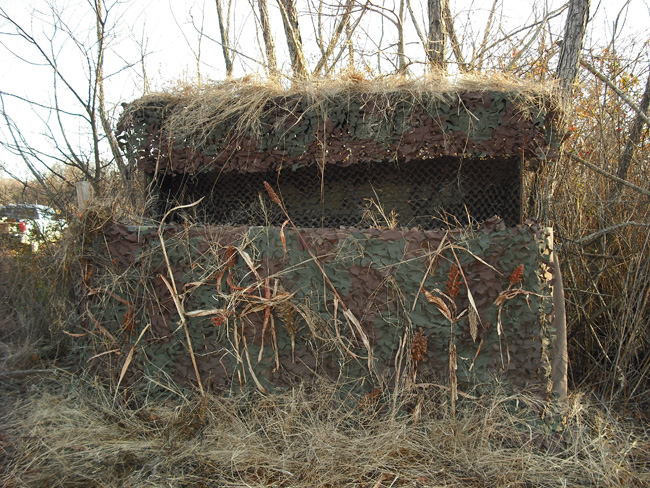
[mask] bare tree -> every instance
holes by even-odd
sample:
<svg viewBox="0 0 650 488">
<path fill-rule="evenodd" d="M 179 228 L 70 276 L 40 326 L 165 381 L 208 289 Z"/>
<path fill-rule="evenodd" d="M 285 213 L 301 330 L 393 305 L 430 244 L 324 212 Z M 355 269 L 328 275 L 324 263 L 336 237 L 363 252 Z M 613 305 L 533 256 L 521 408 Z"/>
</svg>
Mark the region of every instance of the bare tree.
<svg viewBox="0 0 650 488">
<path fill-rule="evenodd" d="M 259 11 L 260 15 L 260 26 L 262 31 L 265 47 L 267 67 L 270 77 L 276 77 L 278 74 L 276 57 L 275 52 L 275 44 L 271 30 L 267 4 L 266 0 L 258 0 Z"/>
<path fill-rule="evenodd" d="M 297 11 L 294 0 L 277 0 L 281 11 L 286 38 L 291 60 L 294 78 L 306 78 L 308 75 L 303 50 L 302 37 L 301 37 Z"/>
<path fill-rule="evenodd" d="M 3 110 L 9 138 L 1 141 L 5 148 L 20 156 L 38 183 L 47 192 L 47 181 L 42 172 L 52 173 L 56 164 L 73 167 L 90 182 L 97 193 L 101 192 L 101 184 L 107 169 L 115 166 L 126 182 L 129 176 L 129 169 L 124 161 L 111 127 L 111 117 L 106 106 L 104 69 L 107 43 L 109 38 L 108 21 L 112 9 L 118 2 L 107 5 L 104 0 L 93 0 L 88 3 L 94 24 L 85 27 L 66 22 L 62 11 L 57 11 L 53 5 L 49 11 L 50 35 L 33 34 L 31 28 L 21 23 L 4 9 L 0 7 L 0 17 L 14 30 L 3 35 L 19 38 L 24 43 L 19 55 L 15 53 L 15 60 L 48 68 L 52 77 L 53 100 L 47 107 L 33 98 L 20 99 L 34 110 L 43 109 L 48 111 L 47 119 L 42 119 L 46 132 L 39 137 L 51 141 L 54 151 L 48 152 L 37 149 L 37 145 L 28 139 L 27 131 L 23 130 L 7 112 Z M 85 86 L 79 84 L 79 73 L 63 69 L 70 63 L 61 63 L 59 43 L 68 41 L 75 48 L 85 69 Z M 89 145 L 76 142 L 80 135 L 73 132 L 72 127 L 80 127 L 89 138 Z M 123 70 L 133 65 L 129 63 Z M 42 15 L 39 11 L 34 15 Z"/>
<path fill-rule="evenodd" d="M 564 36 L 562 40 L 562 47 L 556 73 L 567 93 L 571 92 L 574 83 L 577 77 L 581 51 L 589 15 L 590 0 L 571 0 L 569 3 L 569 9 L 565 25 Z"/>
<path fill-rule="evenodd" d="M 231 77 L 233 72 L 234 52 L 231 48 L 229 39 L 230 21 L 230 12 L 231 2 L 228 2 L 228 8 L 225 19 L 221 0 L 215 0 L 216 4 L 219 28 L 220 30 L 221 45 L 226 68 L 226 76 Z"/>
<path fill-rule="evenodd" d="M 444 13 L 449 10 L 448 4 L 448 0 L 428 0 L 428 18 L 429 26 L 427 48 L 427 57 L 429 65 L 434 69 L 443 70 L 446 68 L 446 55 L 445 51 L 446 43 L 446 31 L 444 17 Z"/>
</svg>

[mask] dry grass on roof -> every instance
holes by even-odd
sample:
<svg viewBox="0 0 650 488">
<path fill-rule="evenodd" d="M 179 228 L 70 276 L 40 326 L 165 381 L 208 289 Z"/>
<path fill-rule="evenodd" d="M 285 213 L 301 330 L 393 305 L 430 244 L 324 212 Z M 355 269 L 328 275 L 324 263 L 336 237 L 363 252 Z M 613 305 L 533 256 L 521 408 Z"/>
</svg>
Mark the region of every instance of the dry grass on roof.
<svg viewBox="0 0 650 488">
<path fill-rule="evenodd" d="M 508 94 L 524 113 L 535 113 L 543 107 L 550 106 L 560 114 L 561 103 L 556 84 L 533 82 L 500 74 L 482 75 L 466 75 L 453 77 L 434 75 L 412 78 L 396 75 L 367 79 L 355 74 L 342 77 L 322 79 L 311 79 L 295 82 L 290 86 L 284 86 L 277 80 L 269 80 L 251 76 L 201 85 L 180 84 L 167 91 L 149 94 L 129 104 L 122 116 L 122 125 L 127 124 L 131 115 L 151 105 L 159 106 L 160 101 L 174 106 L 165 117 L 164 126 L 168 135 L 181 139 L 189 137 L 193 139 L 207 137 L 212 127 L 226 120 L 234 121 L 231 127 L 233 133 L 247 133 L 259 134 L 262 128 L 260 120 L 269 108 L 269 102 L 280 97 L 292 99 L 284 104 L 308 102 L 313 109 L 326 114 L 329 107 L 363 95 L 385 95 L 387 115 L 392 106 L 390 100 L 398 96 L 402 100 L 412 100 L 415 106 L 424 97 L 444 97 L 455 93 L 494 91 Z"/>
</svg>

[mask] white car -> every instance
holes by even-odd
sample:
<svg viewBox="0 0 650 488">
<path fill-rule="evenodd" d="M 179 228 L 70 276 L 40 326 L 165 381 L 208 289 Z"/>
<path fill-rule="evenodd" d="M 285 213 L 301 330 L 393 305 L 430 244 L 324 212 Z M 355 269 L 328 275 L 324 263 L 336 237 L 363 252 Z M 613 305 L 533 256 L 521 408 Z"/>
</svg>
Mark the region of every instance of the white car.
<svg viewBox="0 0 650 488">
<path fill-rule="evenodd" d="M 52 208 L 43 205 L 31 204 L 13 204 L 0 207 L 0 233 L 14 239 L 18 239 L 20 243 L 30 245 L 32 251 L 37 252 L 40 242 L 51 241 L 60 237 L 62 226 L 62 221 L 57 219 L 55 212 Z"/>
</svg>

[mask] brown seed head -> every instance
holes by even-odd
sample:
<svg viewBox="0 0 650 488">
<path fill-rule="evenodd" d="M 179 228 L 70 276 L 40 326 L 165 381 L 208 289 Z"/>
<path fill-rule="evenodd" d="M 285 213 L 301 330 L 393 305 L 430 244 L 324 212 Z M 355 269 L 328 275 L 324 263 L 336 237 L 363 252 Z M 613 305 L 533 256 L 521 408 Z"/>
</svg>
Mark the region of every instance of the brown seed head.
<svg viewBox="0 0 650 488">
<path fill-rule="evenodd" d="M 457 297 L 460 291 L 461 284 L 460 275 L 459 269 L 456 264 L 453 264 L 450 269 L 446 286 L 446 294 L 452 299 Z"/>
<path fill-rule="evenodd" d="M 418 331 L 414 333 L 411 343 L 411 347 L 412 359 L 416 362 L 422 361 L 426 356 L 428 350 L 427 345 L 427 338 L 422 327 L 420 327 Z"/>
<path fill-rule="evenodd" d="M 280 206 L 282 206 L 281 200 L 280 199 L 275 192 L 271 186 L 268 182 L 264 181 L 264 185 L 267 192 L 272 201 Z"/>
<path fill-rule="evenodd" d="M 523 264 L 519 264 L 521 265 L 517 266 L 510 276 L 509 280 L 510 282 L 510 286 L 513 286 L 523 280 L 524 266 Z"/>
</svg>

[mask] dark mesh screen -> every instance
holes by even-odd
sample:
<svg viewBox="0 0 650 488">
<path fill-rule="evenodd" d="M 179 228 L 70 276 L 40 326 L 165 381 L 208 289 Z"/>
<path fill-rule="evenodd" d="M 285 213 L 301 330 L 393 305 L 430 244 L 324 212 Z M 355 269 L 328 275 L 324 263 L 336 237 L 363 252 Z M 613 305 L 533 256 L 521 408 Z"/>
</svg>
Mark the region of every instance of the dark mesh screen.
<svg viewBox="0 0 650 488">
<path fill-rule="evenodd" d="M 322 171 L 317 165 L 295 169 L 287 168 L 278 173 L 207 173 L 191 176 L 165 176 L 159 180 L 161 214 L 174 205 L 191 203 L 202 197 L 206 197 L 192 212 L 192 217 L 204 223 L 247 225 L 281 225 L 286 218 L 277 206 L 270 201 L 262 183 L 267 180 L 282 198 L 289 214 L 298 227 L 366 227 L 387 224 L 381 213 L 389 218 L 392 210 L 400 227 L 437 228 L 446 222 L 466 224 L 469 219 L 480 222 L 496 215 L 504 219 L 506 225 L 518 225 L 521 218 L 521 162 L 518 157 L 504 160 L 482 159 L 439 158 L 401 164 L 384 162 L 367 165 L 357 164 L 346 167 L 328 166 Z"/>
</svg>

